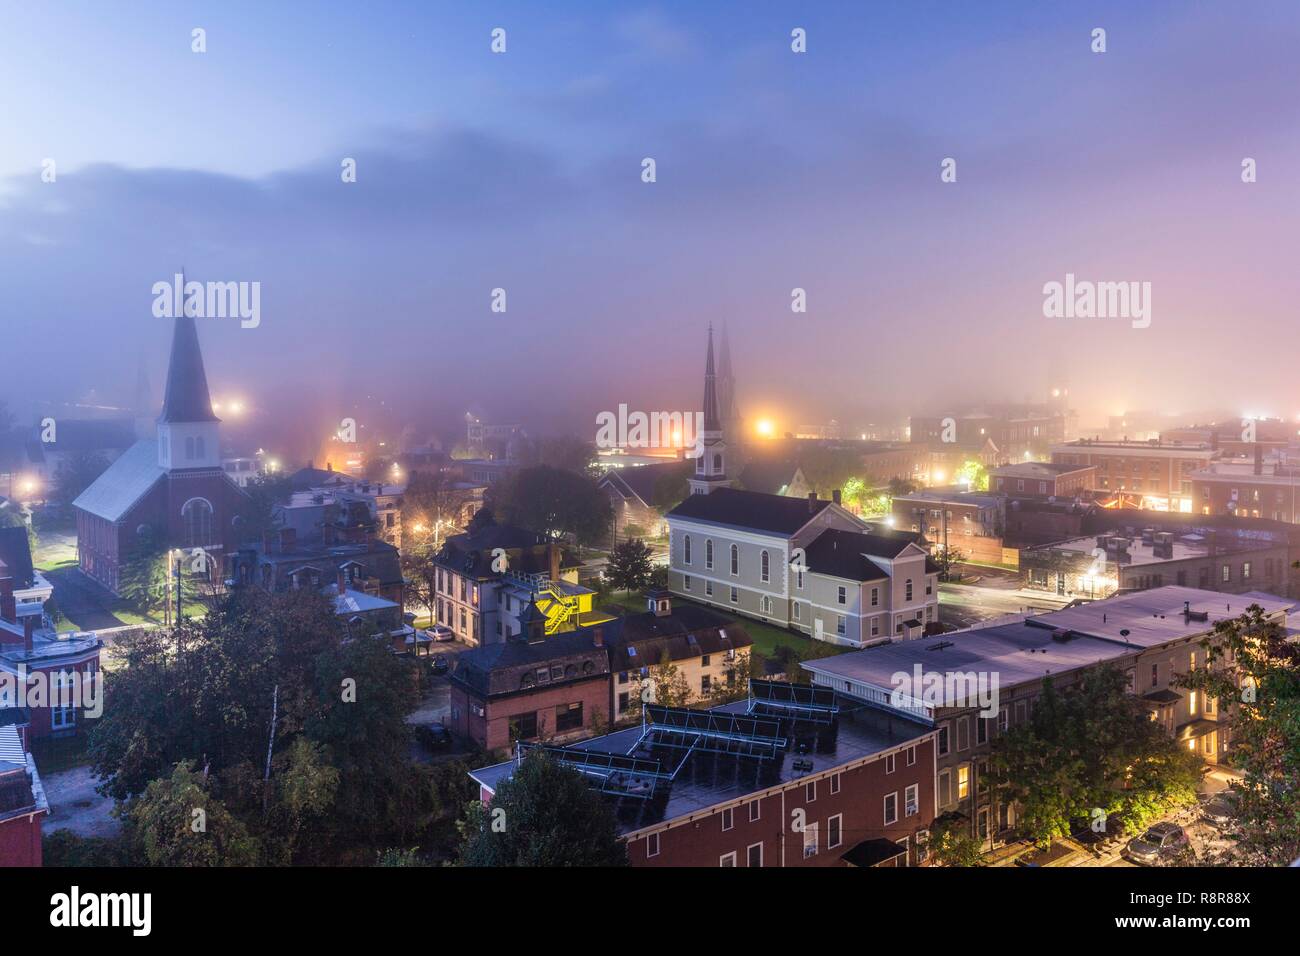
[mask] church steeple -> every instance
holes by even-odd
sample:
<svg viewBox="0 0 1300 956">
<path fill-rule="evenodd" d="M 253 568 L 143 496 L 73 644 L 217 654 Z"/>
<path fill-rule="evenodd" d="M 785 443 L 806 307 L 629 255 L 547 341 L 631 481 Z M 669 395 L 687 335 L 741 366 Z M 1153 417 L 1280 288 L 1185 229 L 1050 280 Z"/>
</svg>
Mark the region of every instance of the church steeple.
<svg viewBox="0 0 1300 956">
<path fill-rule="evenodd" d="M 173 337 L 162 410 L 158 420 L 158 464 L 167 470 L 220 467 L 219 420 L 212 410 L 210 396 L 194 318 L 184 307 L 190 297 L 183 292 L 183 299 L 174 321 Z M 182 291 L 186 287 L 182 276 Z"/>
<path fill-rule="evenodd" d="M 184 292 L 184 302 L 176 315 L 162 412 L 158 421 L 170 423 L 199 422 L 219 422 L 212 410 L 205 370 L 193 316 L 186 314 L 185 304 L 190 299 Z M 184 287 L 184 278 L 182 273 L 182 290 Z"/>
<path fill-rule="evenodd" d="M 719 422 L 724 436 L 734 445 L 741 438 L 741 424 L 736 402 L 734 373 L 733 375 L 729 341 L 728 325 L 724 319 L 722 324 L 717 371 L 717 397 L 719 412 Z"/>
<path fill-rule="evenodd" d="M 709 325 L 707 345 L 702 429 L 700 437 L 701 449 L 696 461 L 694 474 L 689 480 L 691 494 L 707 494 L 718 488 L 729 486 L 725 464 L 726 443 L 723 437 L 718 403 L 713 345 L 713 329 Z"/>
</svg>

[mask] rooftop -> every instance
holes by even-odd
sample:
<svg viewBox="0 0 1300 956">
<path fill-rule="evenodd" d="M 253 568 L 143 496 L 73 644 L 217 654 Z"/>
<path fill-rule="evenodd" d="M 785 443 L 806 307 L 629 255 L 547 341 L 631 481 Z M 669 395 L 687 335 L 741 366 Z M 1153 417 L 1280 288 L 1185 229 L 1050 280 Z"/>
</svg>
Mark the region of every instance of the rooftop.
<svg viewBox="0 0 1300 956">
<path fill-rule="evenodd" d="M 1137 566 L 1258 550 L 1280 546 L 1269 532 L 1230 531 L 1216 532 L 1211 528 L 1201 532 L 1180 533 L 1172 532 L 1157 532 L 1157 539 L 1164 533 L 1171 546 L 1171 555 L 1157 554 L 1158 541 L 1145 542 L 1139 534 L 1117 530 L 1104 535 L 1089 535 L 1026 549 L 1031 552 L 1062 551 L 1074 552 L 1090 556 L 1098 546 L 1098 537 L 1125 537 L 1131 542 L 1127 547 L 1128 565 Z"/>
<path fill-rule="evenodd" d="M 752 794 L 909 744 L 930 732 L 927 725 L 860 705 L 841 711 L 835 727 L 802 721 L 781 721 L 792 744 L 775 758 L 766 760 L 659 746 L 638 746 L 644 733 L 643 724 L 571 745 L 572 750 L 619 754 L 659 760 L 666 769 L 681 766 L 673 780 L 652 799 L 607 795 L 624 834 L 687 816 L 721 804 L 740 801 Z M 470 776 L 493 792 L 514 771 L 514 760 L 472 771 Z M 746 715 L 748 701 L 741 701 L 697 713 Z"/>
<path fill-rule="evenodd" d="M 775 535 L 788 536 L 799 530 L 832 503 L 828 500 L 795 498 L 729 488 L 720 488 L 708 494 L 689 495 L 667 515 L 671 518 L 679 518 L 726 526 L 739 527 Z"/>
</svg>

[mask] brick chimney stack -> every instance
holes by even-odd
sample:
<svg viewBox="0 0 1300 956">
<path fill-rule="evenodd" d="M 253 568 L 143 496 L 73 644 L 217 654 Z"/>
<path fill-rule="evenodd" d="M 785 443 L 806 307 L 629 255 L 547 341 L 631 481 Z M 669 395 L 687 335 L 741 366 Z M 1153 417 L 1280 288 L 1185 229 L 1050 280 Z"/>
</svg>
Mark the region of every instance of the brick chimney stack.
<svg viewBox="0 0 1300 956">
<path fill-rule="evenodd" d="M 344 569 L 341 566 L 337 571 L 337 590 L 339 595 L 344 595 L 347 590 L 347 583 Z"/>
<path fill-rule="evenodd" d="M 592 635 L 593 645 L 596 647 L 604 647 L 603 628 L 598 626 L 594 630 Z"/>
<path fill-rule="evenodd" d="M 841 505 L 842 497 L 840 489 L 834 489 L 832 492 L 832 502 L 836 505 Z"/>
<path fill-rule="evenodd" d="M 816 491 L 812 491 L 808 493 L 808 510 L 811 515 L 816 509 L 816 505 L 818 500 Z"/>
<path fill-rule="evenodd" d="M 547 544 L 548 570 L 549 579 L 553 581 L 560 581 L 561 565 L 561 550 L 559 544 L 552 541 Z"/>
</svg>

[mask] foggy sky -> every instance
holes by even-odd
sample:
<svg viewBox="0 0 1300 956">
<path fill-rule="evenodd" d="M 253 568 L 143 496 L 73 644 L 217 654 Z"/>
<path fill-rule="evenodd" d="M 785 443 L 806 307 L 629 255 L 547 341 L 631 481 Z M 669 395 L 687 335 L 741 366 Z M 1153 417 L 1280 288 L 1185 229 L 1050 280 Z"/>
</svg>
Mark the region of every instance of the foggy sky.
<svg viewBox="0 0 1300 956">
<path fill-rule="evenodd" d="M 365 394 L 383 397 L 399 419 L 452 423 L 469 407 L 542 430 L 588 430 L 600 409 L 698 409 L 705 325 L 729 323 L 742 411 L 792 425 L 884 407 L 936 411 L 966 400 L 1034 397 L 1065 376 L 1085 418 L 1138 408 L 1237 407 L 1290 416 L 1300 411 L 1294 388 L 1297 198 L 1300 11 L 1294 3 L 997 4 L 904 2 L 835 4 L 507 4 L 225 5 L 5 4 L 0 49 L 0 351 L 6 355 L 0 395 L 18 410 L 30 399 L 129 398 L 142 360 L 159 394 L 170 324 L 151 315 L 151 285 L 184 268 L 192 279 L 262 283 L 261 326 L 210 318 L 199 323 L 213 393 L 239 392 L 267 416 L 346 414 Z M 1084 279 L 1152 283 L 1152 326 L 1137 330 L 1121 319 L 1044 319 L 1042 286 L 1071 272 Z M 790 53 L 789 30 L 807 28 L 809 53 Z M 490 54 L 489 31 L 507 29 L 508 53 Z M 809 313 L 791 314 L 790 290 L 807 289 Z M 207 29 L 208 53 L 190 53 L 192 27 Z M 493 287 L 507 289 L 508 313 L 488 311 Z M 1242 157 L 1257 159 L 1259 182 L 1240 182 Z M 357 159 L 358 183 L 340 182 L 342 158 Z M 939 182 L 943 158 L 957 158 L 958 182 Z M 1090 30 L 1106 28 L 1108 52 L 1091 53 Z M 641 183 L 641 159 L 656 159 L 658 183 Z M 57 160 L 57 182 L 41 182 L 42 159 Z"/>
</svg>

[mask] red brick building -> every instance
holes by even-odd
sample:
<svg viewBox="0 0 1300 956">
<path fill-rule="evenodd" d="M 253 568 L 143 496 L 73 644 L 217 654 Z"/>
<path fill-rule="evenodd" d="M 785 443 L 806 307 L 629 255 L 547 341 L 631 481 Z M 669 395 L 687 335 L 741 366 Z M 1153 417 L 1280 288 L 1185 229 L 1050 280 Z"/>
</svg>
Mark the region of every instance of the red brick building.
<svg viewBox="0 0 1300 956">
<path fill-rule="evenodd" d="M 1072 498 L 1093 489 L 1096 471 L 1092 466 L 1061 463 L 1035 462 L 1023 462 L 1001 466 L 989 472 L 989 491 L 995 494 L 1018 498 Z"/>
<path fill-rule="evenodd" d="M 42 865 L 41 825 L 49 809 L 36 768 L 15 728 L 11 726 L 0 726 L 0 867 L 38 867 Z"/>
<path fill-rule="evenodd" d="M 930 727 L 868 706 L 840 711 L 833 691 L 754 681 L 752 700 L 703 711 L 647 705 L 643 724 L 563 748 L 548 748 L 549 756 L 584 773 L 610 800 L 634 866 L 769 866 L 917 865 L 926 861 L 929 828 L 935 816 L 935 731 Z M 517 764 L 511 761 L 471 772 L 488 802 Z M 776 701 L 801 694 L 814 699 Z"/>
<path fill-rule="evenodd" d="M 213 412 L 193 316 L 176 317 L 164 402 L 155 438 L 139 441 L 123 454 L 73 503 L 77 521 L 79 565 L 82 571 L 116 593 L 122 568 L 139 548 L 202 550 L 212 557 L 208 572 L 216 580 L 224 579 L 226 559 L 239 543 L 248 497 L 222 469 L 219 422 Z"/>
<path fill-rule="evenodd" d="M 503 642 L 483 645 L 460 654 L 450 681 L 450 730 L 488 750 L 505 750 L 518 740 L 552 739 L 563 740 L 589 731 L 594 722 L 609 721 L 610 680 L 609 659 L 600 627 L 542 637 L 543 616 L 533 603 L 523 616 L 536 609 L 532 629 Z"/>
</svg>

